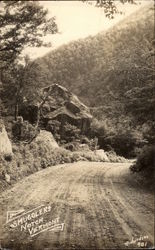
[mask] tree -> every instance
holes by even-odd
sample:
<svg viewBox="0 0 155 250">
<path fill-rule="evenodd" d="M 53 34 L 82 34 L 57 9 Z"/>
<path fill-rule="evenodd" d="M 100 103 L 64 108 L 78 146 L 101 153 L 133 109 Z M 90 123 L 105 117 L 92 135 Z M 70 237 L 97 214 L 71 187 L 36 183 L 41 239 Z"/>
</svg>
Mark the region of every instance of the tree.
<svg viewBox="0 0 155 250">
<path fill-rule="evenodd" d="M 36 67 L 36 65 L 35 61 L 31 61 L 29 57 L 27 56 L 25 57 L 24 58 L 24 64 L 14 64 L 14 66 L 9 69 L 5 75 L 5 85 L 2 91 L 2 98 L 5 102 L 5 106 L 9 107 L 10 106 L 14 107 L 14 117 L 16 121 L 17 119 L 19 110 L 21 105 L 25 103 L 25 104 L 30 102 L 31 104 L 34 100 L 36 102 L 38 107 L 37 116 L 36 126 L 37 128 L 39 123 L 40 117 L 40 113 L 43 106 L 47 100 L 48 97 L 50 93 L 50 86 L 47 92 L 43 92 L 37 82 L 32 84 L 32 80 L 29 76 L 29 69 L 32 67 Z M 35 80 L 35 75 L 33 77 Z"/>
<path fill-rule="evenodd" d="M 18 105 L 22 96 L 22 93 L 24 85 L 24 76 L 25 76 L 29 61 L 28 58 L 25 58 L 25 65 L 18 64 L 18 61 L 20 57 L 22 52 L 26 46 L 35 46 L 37 47 L 50 45 L 43 42 L 43 36 L 49 33 L 55 34 L 54 33 L 58 32 L 57 25 L 55 21 L 55 17 L 48 19 L 47 16 L 48 11 L 43 9 L 40 5 L 38 1 L 22 1 L 17 0 L 13 1 L 1 1 L 0 10 L 0 81 L 2 84 L 1 93 L 1 98 L 5 99 L 5 102 L 12 100 L 15 107 L 15 120 L 18 114 Z"/>
<path fill-rule="evenodd" d="M 134 87 L 125 93 L 126 100 L 125 105 L 127 111 L 132 113 L 138 121 L 142 122 L 141 123 L 150 121 L 154 122 L 155 120 L 154 115 L 155 95 L 154 96 L 155 90 L 155 84 L 154 80 L 155 74 L 155 43 L 153 39 L 151 42 L 148 41 L 143 44 L 143 47 L 141 44 L 141 51 L 142 57 L 141 55 L 142 62 L 140 62 L 140 57 L 138 62 L 133 63 L 140 79 L 140 84 L 139 86 Z M 134 74 L 134 76 L 133 83 L 136 78 Z M 133 72 L 131 69 L 129 73 Z M 144 82 L 143 86 L 141 83 Z M 138 52 L 138 47 L 137 50 Z"/>
<path fill-rule="evenodd" d="M 18 109 L 21 102 L 23 102 L 25 89 L 27 84 L 26 81 L 26 75 L 28 66 L 30 62 L 30 60 L 28 56 L 25 56 L 24 59 L 24 64 L 14 63 L 8 68 L 10 69 L 5 69 L 5 76 L 2 92 L 2 96 L 3 102 L 4 102 L 6 107 L 11 106 L 15 107 L 14 108 L 14 116 L 16 121 L 17 119 L 18 113 Z"/>
<path fill-rule="evenodd" d="M 55 20 L 55 17 L 48 19 L 47 16 L 48 11 L 43 9 L 43 7 L 39 5 L 38 1 L 22 1 L 16 0 L 14 1 L 1 1 L 0 14 L 0 69 L 6 68 L 8 64 L 13 63 L 19 56 L 25 47 L 26 46 L 36 46 L 38 47 L 43 45 L 46 46 L 48 45 L 43 42 L 42 37 L 48 33 L 55 34 L 58 30 Z"/>
</svg>

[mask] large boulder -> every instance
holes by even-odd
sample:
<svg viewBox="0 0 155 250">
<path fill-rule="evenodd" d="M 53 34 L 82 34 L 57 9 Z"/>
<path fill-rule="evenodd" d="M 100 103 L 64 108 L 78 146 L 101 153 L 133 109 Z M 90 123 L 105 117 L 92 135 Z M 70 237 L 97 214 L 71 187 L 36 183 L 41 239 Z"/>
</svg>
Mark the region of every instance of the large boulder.
<svg viewBox="0 0 155 250">
<path fill-rule="evenodd" d="M 4 125 L 2 120 L 0 120 L 0 156 L 8 156 L 13 154 L 12 151 L 12 146 L 7 134 L 7 132 Z"/>
<path fill-rule="evenodd" d="M 100 157 L 101 161 L 109 162 L 109 158 L 108 157 L 104 151 L 103 149 L 98 149 L 100 150 L 96 150 L 95 153 L 96 155 Z"/>
<path fill-rule="evenodd" d="M 65 88 L 58 84 L 54 84 L 50 86 L 40 90 L 42 96 L 46 97 L 46 101 L 42 107 L 40 121 L 40 125 L 43 129 L 47 129 L 47 125 L 49 128 L 49 123 L 54 120 L 60 122 L 62 128 L 65 123 L 68 123 L 77 126 L 81 131 L 83 133 L 87 132 L 89 130 L 92 118 L 92 116 L 88 107 L 83 104 L 78 98 L 78 97 L 73 94 Z M 34 101 L 33 103 L 29 104 L 30 103 L 25 104 L 20 111 L 20 114 L 23 116 L 24 120 L 28 120 L 32 123 L 35 123 L 35 121 L 37 117 L 37 102 Z"/>
<path fill-rule="evenodd" d="M 46 144 L 52 148 L 59 148 L 59 147 L 52 134 L 50 134 L 52 133 L 44 130 L 40 130 L 40 132 L 37 137 L 36 137 L 34 141 L 37 142 L 41 143 L 45 145 L 46 145 Z"/>
</svg>

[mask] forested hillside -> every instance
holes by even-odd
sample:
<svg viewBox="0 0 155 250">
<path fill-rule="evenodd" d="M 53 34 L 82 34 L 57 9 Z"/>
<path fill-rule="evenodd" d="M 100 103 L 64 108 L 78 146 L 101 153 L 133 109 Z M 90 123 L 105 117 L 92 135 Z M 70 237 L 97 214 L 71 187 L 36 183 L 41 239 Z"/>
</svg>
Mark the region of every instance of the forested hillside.
<svg viewBox="0 0 155 250">
<path fill-rule="evenodd" d="M 47 85 L 56 82 L 60 83 L 76 93 L 91 106 L 105 105 L 105 102 L 118 97 L 134 87 L 138 87 L 144 85 L 148 79 L 148 75 L 153 70 L 147 65 L 151 62 L 145 60 L 149 59 L 149 52 L 153 49 L 152 45 L 154 24 L 153 21 L 153 10 L 149 7 L 145 7 L 122 22 L 108 31 L 107 33 L 101 33 L 94 37 L 89 37 L 86 39 L 76 41 L 60 47 L 60 48 L 48 54 L 31 65 L 29 73 L 32 81 L 34 81 L 33 77 L 35 72 L 35 80 L 40 85 Z"/>
<path fill-rule="evenodd" d="M 139 143 L 152 142 L 154 139 L 153 133 L 154 127 L 154 122 L 155 88 L 153 80 L 154 76 L 153 62 L 155 41 L 153 40 L 154 28 L 153 8 L 150 6 L 146 6 L 133 14 L 124 21 L 118 24 L 107 32 L 100 33 L 96 36 L 76 41 L 60 47 L 59 49 L 52 51 L 42 58 L 30 63 L 25 77 L 26 82 L 35 88 L 46 86 L 56 82 L 66 87 L 76 94 L 86 104 L 92 107 L 92 113 L 100 122 L 100 124 L 94 124 L 99 128 L 104 127 L 104 133 L 99 134 L 104 136 L 104 141 L 100 143 L 105 145 L 105 132 L 108 136 L 120 134 L 118 139 L 121 143 L 121 135 L 123 136 L 122 143 L 124 148 L 124 137 L 128 137 L 127 140 L 133 138 L 134 143 Z M 118 152 L 121 153 L 122 147 Z"/>
</svg>

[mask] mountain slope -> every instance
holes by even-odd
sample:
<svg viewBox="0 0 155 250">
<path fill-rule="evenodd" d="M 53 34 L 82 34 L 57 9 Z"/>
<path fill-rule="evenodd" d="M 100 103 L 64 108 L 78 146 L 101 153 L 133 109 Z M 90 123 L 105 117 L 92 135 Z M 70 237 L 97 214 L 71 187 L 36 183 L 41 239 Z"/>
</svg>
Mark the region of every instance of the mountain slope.
<svg viewBox="0 0 155 250">
<path fill-rule="evenodd" d="M 40 85 L 46 86 L 54 82 L 56 82 L 68 88 L 76 94 L 87 104 L 94 106 L 105 105 L 112 101 L 116 102 L 117 106 L 117 99 L 124 97 L 124 93 L 134 87 L 144 86 L 150 72 L 150 70 L 146 66 L 146 58 L 149 52 L 152 48 L 151 42 L 153 38 L 153 31 L 154 27 L 153 18 L 153 11 L 150 6 L 147 6 L 142 9 L 105 33 L 101 33 L 96 36 L 73 42 L 63 46 L 56 50 L 39 59 L 32 65 L 30 67 L 28 79 L 36 82 Z M 33 78 L 35 73 L 35 80 Z"/>
<path fill-rule="evenodd" d="M 110 137 L 107 142 L 120 154 L 122 150 L 128 151 L 127 148 L 130 143 L 129 152 L 135 143 L 140 147 L 139 140 L 142 143 L 147 140 L 151 144 L 155 139 L 154 135 L 155 123 L 154 111 L 155 101 L 155 90 L 154 77 L 155 73 L 154 68 L 155 43 L 153 35 L 154 33 L 154 10 L 151 4 L 139 10 L 106 32 L 102 32 L 95 36 L 69 43 L 51 52 L 45 56 L 29 64 L 27 73 L 25 77 L 27 82 L 36 89 L 41 87 L 48 86 L 55 82 L 67 88 L 75 94 L 87 105 L 91 107 L 92 113 L 101 123 L 105 128 L 106 136 Z M 111 135 L 115 135 L 114 143 L 111 140 Z M 102 141 L 100 144 L 101 148 L 105 146 Z M 105 133 L 98 134 L 105 137 Z M 121 144 L 121 150 L 118 149 Z M 126 148 L 124 146 L 126 140 Z"/>
</svg>

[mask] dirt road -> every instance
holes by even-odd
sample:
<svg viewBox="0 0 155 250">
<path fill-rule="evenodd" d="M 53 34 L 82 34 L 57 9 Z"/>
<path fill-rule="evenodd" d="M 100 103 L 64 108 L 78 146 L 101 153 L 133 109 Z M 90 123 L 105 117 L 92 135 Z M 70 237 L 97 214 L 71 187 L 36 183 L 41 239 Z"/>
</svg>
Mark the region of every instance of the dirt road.
<svg viewBox="0 0 155 250">
<path fill-rule="evenodd" d="M 66 249 L 121 249 L 142 247 L 144 243 L 149 247 L 153 246 L 154 226 L 154 213 L 153 194 L 148 193 L 134 187 L 127 182 L 129 171 L 129 163 L 100 163 L 81 162 L 73 164 L 66 164 L 59 166 L 55 166 L 36 173 L 22 180 L 9 190 L 2 193 L 0 197 L 1 211 L 0 210 L 1 236 L 2 248 L 13 249 L 35 249 L 39 250 Z M 33 237 L 28 234 L 28 232 L 22 231 L 20 227 L 14 228 L 10 228 L 10 223 L 6 224 L 6 215 L 7 211 L 16 211 L 22 209 L 26 212 L 43 204 L 44 205 L 50 205 L 51 209 L 49 213 L 43 215 L 46 221 L 60 217 L 60 223 L 64 223 L 63 231 L 52 231 L 46 230 Z"/>
</svg>

